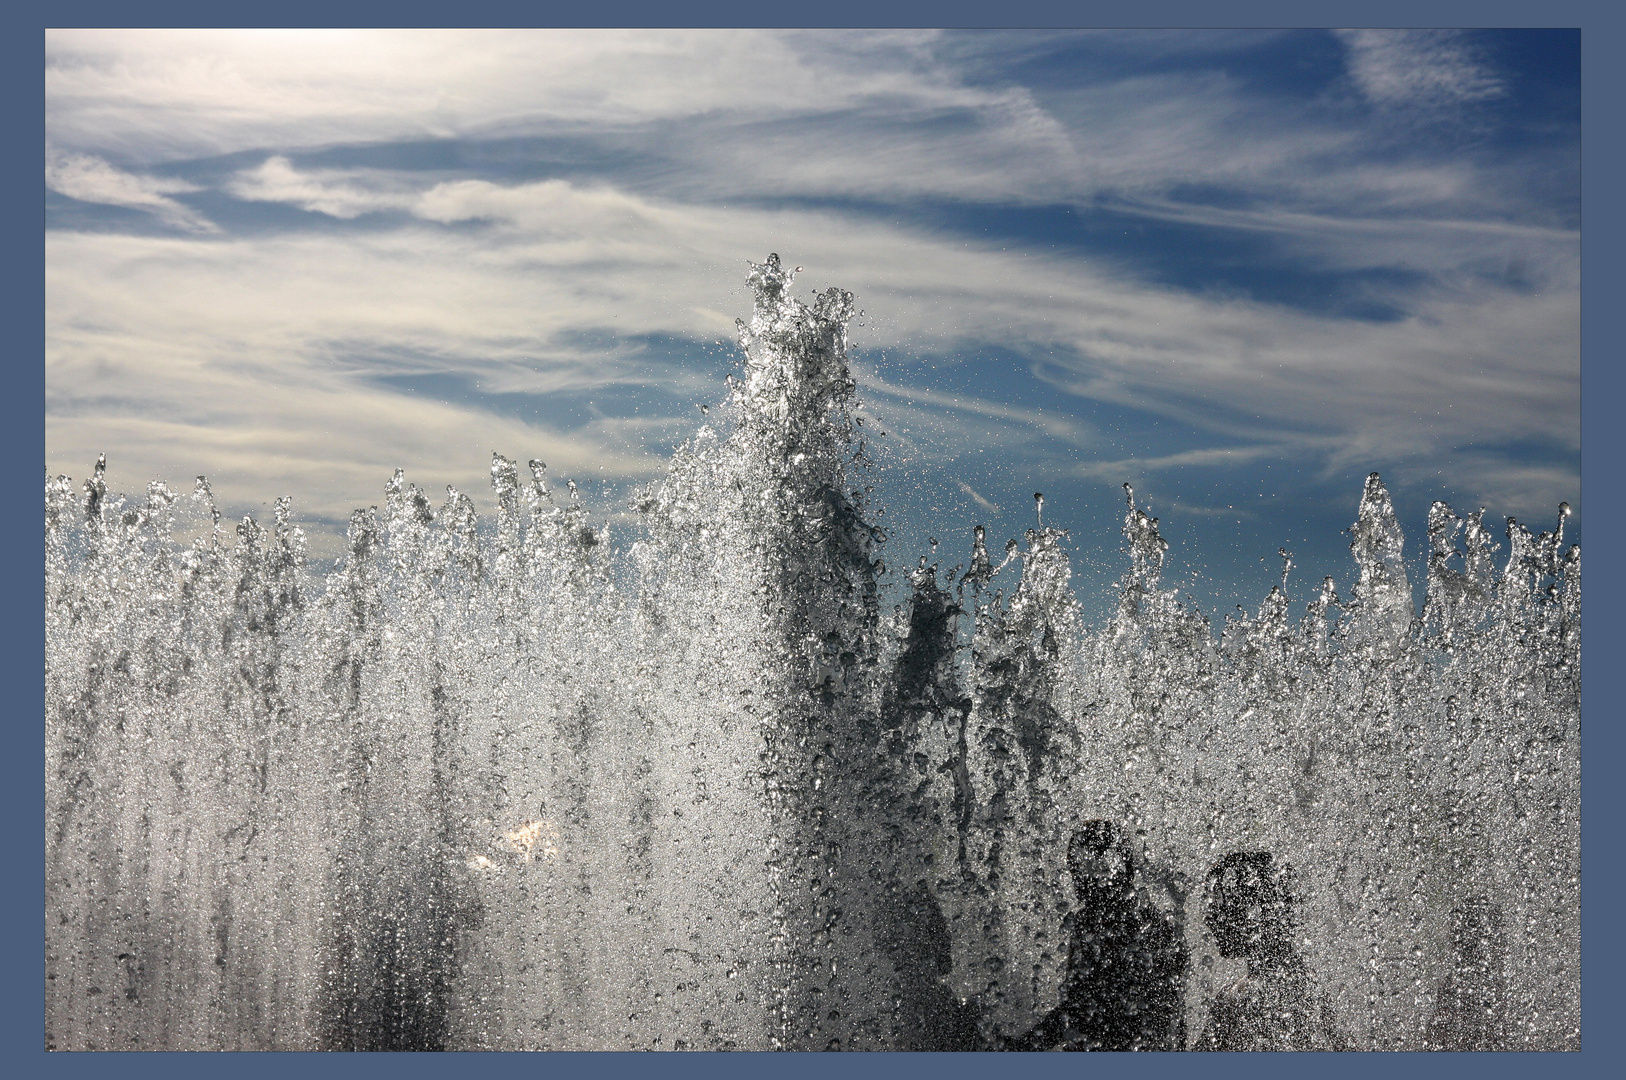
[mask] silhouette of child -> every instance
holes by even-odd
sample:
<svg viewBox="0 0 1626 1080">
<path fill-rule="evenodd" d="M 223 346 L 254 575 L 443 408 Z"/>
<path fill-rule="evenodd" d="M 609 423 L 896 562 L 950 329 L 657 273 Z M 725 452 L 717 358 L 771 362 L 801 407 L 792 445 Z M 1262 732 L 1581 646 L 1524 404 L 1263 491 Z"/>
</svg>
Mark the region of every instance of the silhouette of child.
<svg viewBox="0 0 1626 1080">
<path fill-rule="evenodd" d="M 1012 1050 L 1124 1051 L 1184 1049 L 1183 985 L 1189 965 L 1189 952 L 1172 919 L 1136 892 L 1134 856 L 1113 822 L 1096 820 L 1085 823 L 1070 839 L 1068 858 L 1079 906 L 1066 918 L 1070 949 L 1059 1002 L 1030 1033 L 1005 1044 Z"/>
<path fill-rule="evenodd" d="M 910 1051 L 967 1051 L 977 1049 L 977 1018 L 975 1008 L 958 1000 L 942 980 L 952 972 L 951 940 L 947 920 L 924 880 L 889 897 L 882 910 L 881 943 L 893 960 L 897 978 L 897 1033 L 894 1049 Z"/>
<path fill-rule="evenodd" d="M 1293 947 L 1294 907 L 1290 867 L 1276 865 L 1269 852 L 1229 852 L 1208 873 L 1205 921 L 1222 956 L 1247 959 L 1248 975 L 1218 993 L 1210 1003 L 1208 1022 L 1194 1049 L 1209 1051 L 1277 1050 L 1282 1051 L 1339 1050 L 1348 1048 L 1334 1026 L 1330 1004 L 1311 989 L 1308 969 Z"/>
</svg>

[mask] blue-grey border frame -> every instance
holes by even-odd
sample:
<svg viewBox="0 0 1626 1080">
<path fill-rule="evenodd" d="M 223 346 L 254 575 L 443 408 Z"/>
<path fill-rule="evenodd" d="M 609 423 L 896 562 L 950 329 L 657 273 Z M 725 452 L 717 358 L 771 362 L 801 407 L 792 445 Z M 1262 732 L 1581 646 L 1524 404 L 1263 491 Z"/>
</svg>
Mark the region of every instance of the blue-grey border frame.
<svg viewBox="0 0 1626 1080">
<path fill-rule="evenodd" d="M 838 0 L 798 6 L 711 0 L 688 6 L 621 0 L 584 7 L 479 0 L 449 8 L 421 3 L 287 0 L 274 8 L 230 10 L 189 0 L 133 5 L 91 1 L 11 7 L 0 40 L 4 128 L 15 151 L 4 165 L 4 307 L 10 350 L 3 360 L 3 438 L 21 518 L 0 530 L 0 685 L 13 686 L 0 759 L 5 880 L 0 896 L 0 1021 L 13 1075 L 131 1073 L 170 1076 L 234 1071 L 277 1076 L 296 1070 L 328 1075 L 433 1075 L 473 1068 L 485 1073 L 656 1073 L 666 1076 L 752 1075 L 766 1068 L 779 1076 L 821 1076 L 832 1069 L 884 1074 L 972 1075 L 994 1069 L 1041 1077 L 1094 1071 L 1141 1076 L 1201 1069 L 1208 1075 L 1353 1075 L 1379 1069 L 1403 1074 L 1587 1074 L 1621 1058 L 1615 1019 L 1621 1015 L 1621 871 L 1618 860 L 1620 732 L 1608 704 L 1622 696 L 1621 629 L 1611 616 L 1622 595 L 1623 562 L 1614 549 L 1621 532 L 1622 488 L 1613 464 L 1622 458 L 1620 349 L 1623 305 L 1621 177 L 1623 76 L 1621 14 L 1606 4 L 1562 0 L 1367 0 L 1309 4 L 1287 0 L 1239 0 L 1222 6 L 1190 0 L 1152 0 L 1134 5 L 1061 3 L 1056 0 L 893 2 Z M 1592 554 L 1585 576 L 1584 690 L 1583 829 L 1583 1051 L 1531 1060 L 1527 1055 L 1321 1055 L 1312 1063 L 1295 1055 L 1205 1056 L 1199 1064 L 1170 1055 L 1081 1059 L 1073 1056 L 848 1055 L 540 1055 L 416 1056 L 44 1054 L 40 976 L 42 899 L 38 883 L 43 831 L 43 636 L 39 612 L 43 548 L 36 510 L 44 459 L 44 322 L 42 158 L 25 150 L 44 141 L 43 32 L 47 26 L 447 25 L 450 17 L 459 25 L 629 26 L 1271 27 L 1351 26 L 1578 27 L 1582 30 L 1583 140 L 1583 197 L 1582 375 L 1583 497 Z"/>
</svg>

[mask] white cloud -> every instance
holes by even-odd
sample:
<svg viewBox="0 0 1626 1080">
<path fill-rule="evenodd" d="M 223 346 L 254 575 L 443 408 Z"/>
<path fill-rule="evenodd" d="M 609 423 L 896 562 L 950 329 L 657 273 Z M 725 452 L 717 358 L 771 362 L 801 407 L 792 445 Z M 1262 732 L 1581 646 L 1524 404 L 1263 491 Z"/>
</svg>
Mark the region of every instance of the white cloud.
<svg viewBox="0 0 1626 1080">
<path fill-rule="evenodd" d="M 46 35 L 47 122 L 58 141 L 162 158 L 218 154 L 251 149 L 310 147 L 334 142 L 504 134 L 626 125 L 726 111 L 743 115 L 826 112 L 879 96 L 917 106 L 964 106 L 1003 99 L 1000 92 L 966 88 L 926 63 L 924 48 L 937 35 L 921 31 L 805 34 L 726 30 L 51 30 Z"/>
<path fill-rule="evenodd" d="M 1534 531 L 1554 529 L 1559 501 L 1567 501 L 1578 505 L 1580 486 L 1576 468 L 1560 465 L 1523 463 L 1489 455 L 1469 453 L 1452 457 L 1449 477 L 1454 485 L 1468 494 L 1470 500 L 1455 508 L 1461 514 L 1483 507 L 1489 509 L 1492 516 L 1515 516 Z M 1414 465 L 1397 473 L 1402 477 L 1415 476 L 1425 484 L 1436 481 L 1436 476 Z"/>
<path fill-rule="evenodd" d="M 1497 221 L 1417 215 L 1396 216 L 1312 213 L 1282 209 L 1242 210 L 1177 203 L 1166 199 L 1143 198 L 1129 204 L 1137 215 L 1199 226 L 1266 234 L 1274 238 L 1284 253 L 1299 257 L 1322 269 L 1337 270 L 1389 267 L 1432 275 L 1450 273 L 1492 261 L 1518 262 L 1524 272 L 1537 276 L 1546 290 L 1578 288 L 1578 234 L 1572 229 Z"/>
<path fill-rule="evenodd" d="M 1250 446 L 1213 448 L 1188 451 L 1148 458 L 1132 458 L 1110 461 L 1097 461 L 1081 462 L 1075 466 L 1074 474 L 1113 483 L 1121 483 L 1127 477 L 1134 479 L 1165 470 L 1192 468 L 1223 468 L 1246 464 L 1268 457 L 1282 457 L 1285 448 L 1280 445 L 1263 444 Z"/>
<path fill-rule="evenodd" d="M 1205 298 L 1124 279 L 1080 259 L 1006 252 L 822 211 L 773 212 L 688 206 L 551 180 L 507 187 L 471 181 L 432 188 L 412 209 L 439 220 L 488 220 L 487 228 L 445 230 L 428 223 L 359 235 L 293 234 L 270 238 L 208 241 L 57 233 L 47 234 L 48 460 L 79 469 L 114 438 L 137 440 L 190 476 L 231 445 L 261 491 L 293 491 L 329 509 L 363 500 L 395 465 L 467 478 L 488 449 L 647 476 L 667 447 L 642 440 L 684 429 L 678 418 L 651 416 L 643 427 L 610 420 L 569 433 L 455 404 L 379 390 L 374 376 L 407 370 L 464 373 L 492 389 L 539 393 L 636 381 L 707 400 L 722 394 L 679 360 L 569 344 L 595 332 L 626 342 L 655 334 L 717 341 L 722 313 L 744 314 L 743 262 L 773 249 L 811 268 L 803 283 L 853 288 L 869 315 L 855 332 L 857 343 L 974 359 L 988 345 L 1046 358 L 1034 371 L 1060 393 L 1152 410 L 1222 434 L 1246 456 L 1265 444 L 1300 458 L 1373 467 L 1421 457 L 1448 462 L 1458 446 L 1523 439 L 1572 440 L 1578 427 L 1577 293 L 1564 282 L 1548 292 L 1510 290 L 1468 275 L 1408 299 L 1418 314 L 1396 323 L 1351 323 L 1236 299 Z M 970 412 L 995 442 L 1101 452 L 1090 426 L 1066 416 L 1065 395 L 1048 411 L 874 381 L 870 397 L 884 418 L 919 412 L 907 435 L 919 455 L 962 453 L 965 437 L 944 415 Z"/>
<path fill-rule="evenodd" d="M 355 171 L 296 171 L 286 157 L 272 156 L 259 167 L 237 173 L 227 183 L 226 190 L 241 200 L 286 203 L 341 219 L 351 219 L 366 213 L 389 209 L 404 209 L 412 204 L 414 197 L 411 193 L 358 183 Z"/>
<path fill-rule="evenodd" d="M 99 157 L 83 154 L 47 151 L 45 178 L 47 186 L 61 194 L 80 201 L 132 208 L 148 212 L 170 225 L 194 232 L 212 232 L 219 231 L 206 218 L 168 196 L 172 194 L 199 191 L 199 186 L 182 180 L 134 174 L 119 169 Z"/>
<path fill-rule="evenodd" d="M 113 168 L 251 151 L 253 164 L 220 182 L 226 194 L 349 220 L 385 209 L 410 216 L 404 225 L 235 239 L 48 234 L 48 454 L 51 467 L 80 472 L 104 448 L 139 476 L 211 472 L 244 500 L 286 491 L 331 517 L 369 499 L 397 464 L 421 483 L 479 483 L 488 449 L 622 478 L 648 475 L 689 416 L 598 417 L 574 431 L 380 388 L 381 377 L 409 373 L 477 378 L 483 393 L 542 394 L 637 383 L 685 400 L 721 397 L 708 373 L 635 344 L 662 335 L 708 341 L 732 337 L 745 261 L 775 249 L 812 269 L 804 280 L 854 289 L 868 314 L 854 333 L 859 344 L 971 359 L 990 346 L 1031 357 L 1053 400 L 1043 409 L 882 380 L 857 356 L 872 405 L 899 428 L 899 452 L 946 460 L 975 447 L 1056 459 L 1113 455 L 1091 474 L 1200 465 L 1198 458 L 1127 459 L 1078 418 L 1086 398 L 1162 413 L 1236 444 L 1226 455 L 1343 464 L 1466 460 L 1462 446 L 1527 438 L 1572 444 L 1578 429 L 1577 236 L 1523 201 L 1518 162 L 1369 155 L 1374 135 L 1259 96 L 1218 70 L 1100 75 L 1032 91 L 1004 78 L 995 57 L 1042 50 L 1043 36 L 737 31 L 72 31 L 47 33 L 48 183 L 71 197 L 143 209 L 185 230 L 215 227 L 174 197 L 193 185 Z M 838 209 L 761 209 L 772 198 L 943 199 L 1002 205 L 1083 203 L 1106 191 L 1132 213 L 1254 234 L 1311 271 L 1402 270 L 1428 280 L 1404 296 L 1372 289 L 1412 314 L 1389 324 L 1328 319 L 1243 299 L 1150 286 L 1103 262 L 997 240 L 977 244 Z M 299 166 L 300 152 L 327 145 L 565 135 L 604 179 L 497 182 L 474 165 L 459 174 Z M 1384 109 L 1446 110 L 1502 92 L 1460 37 L 1357 32 L 1345 36 L 1354 81 Z M 1168 194 L 1185 182 L 1249 192 L 1248 209 L 1199 208 Z M 1224 47 L 1224 41 L 1158 35 L 1133 39 L 1152 51 Z M 1537 468 L 1517 484 L 1522 499 L 1552 477 Z"/>
<path fill-rule="evenodd" d="M 57 145 L 135 161 L 166 162 L 245 151 L 288 154 L 325 146 L 415 140 L 558 136 L 642 162 L 673 197 L 709 201 L 769 197 L 937 198 L 1052 205 L 1109 192 L 1159 196 L 1179 184 L 1221 185 L 1316 206 L 1405 208 L 1470 202 L 1487 177 L 1460 164 L 1375 163 L 1369 133 L 1315 118 L 1296 103 L 1271 102 L 1218 70 L 1122 74 L 1036 90 L 990 76 L 987 60 L 1077 37 L 826 31 L 113 31 L 65 30 L 47 33 L 47 125 Z M 1352 62 L 1381 99 L 1433 104 L 1491 92 L 1454 38 L 1350 36 Z M 305 192 L 310 208 L 350 215 L 391 197 L 388 188 Z M 1200 51 L 1203 36 L 1150 33 L 1141 52 Z M 243 198 L 280 197 L 277 176 L 238 179 Z"/>
<path fill-rule="evenodd" d="M 963 481 L 956 481 L 958 488 L 966 495 L 972 499 L 975 504 L 984 510 L 993 513 L 1000 513 L 1000 507 L 981 495 L 968 484 Z"/>
<path fill-rule="evenodd" d="M 1500 96 L 1506 91 L 1503 82 L 1479 60 L 1457 30 L 1365 29 L 1339 32 L 1349 51 L 1349 71 L 1362 92 L 1373 102 L 1384 107 L 1426 110 L 1447 109 Z"/>
<path fill-rule="evenodd" d="M 1088 424 L 1074 417 L 1043 409 L 1017 407 L 981 400 L 975 397 L 942 392 L 916 385 L 897 385 L 864 368 L 861 363 L 854 363 L 854 374 L 869 394 L 887 399 L 889 410 L 895 412 L 900 401 L 917 415 L 940 415 L 942 410 L 975 416 L 984 421 L 1004 421 L 1017 426 L 1026 427 L 1065 444 L 1078 448 L 1095 447 L 1099 442 L 1099 434 Z M 912 409 L 917 402 L 936 407 L 936 413 Z"/>
</svg>

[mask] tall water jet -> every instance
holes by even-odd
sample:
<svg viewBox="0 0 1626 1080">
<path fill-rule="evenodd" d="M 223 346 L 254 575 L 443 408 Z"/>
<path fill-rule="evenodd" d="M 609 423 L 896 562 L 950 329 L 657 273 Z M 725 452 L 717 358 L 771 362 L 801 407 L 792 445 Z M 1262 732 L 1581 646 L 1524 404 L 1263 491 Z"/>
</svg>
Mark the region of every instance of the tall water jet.
<svg viewBox="0 0 1626 1080">
<path fill-rule="evenodd" d="M 1367 478 L 1350 532 L 1355 578 L 1343 597 L 1330 577 L 1294 613 L 1291 557 L 1259 609 L 1214 626 L 1164 585 L 1168 544 L 1127 487 L 1119 608 L 1104 627 L 1083 625 L 1054 508 L 996 559 L 978 525 L 962 567 L 899 557 L 898 605 L 886 611 L 885 537 L 847 360 L 850 293 L 793 298 L 794 272 L 774 256 L 750 269 L 754 303 L 722 422 L 679 447 L 663 480 L 634 494 L 631 536 L 612 535 L 571 484 L 493 453 L 494 519 L 482 522 L 463 492 L 433 500 L 398 472 L 350 523 L 345 554 L 325 579 L 312 572 L 288 501 L 227 529 L 206 480 L 184 495 L 156 482 L 134 500 L 109 492 L 102 460 L 81 488 L 64 476 L 46 480 L 46 1044 L 53 1048 L 966 1049 L 1031 1044 L 1072 1014 L 1087 896 L 1075 838 L 1110 833 L 1123 854 L 1118 894 L 1179 940 L 1184 1046 L 1238 1037 L 1226 1016 L 1271 993 L 1258 957 L 1227 945 L 1241 868 L 1255 868 L 1279 908 L 1280 960 L 1315 1034 L 1254 1033 L 1364 1048 L 1566 1048 L 1579 1041 L 1579 554 L 1558 525 L 1538 536 L 1510 519 L 1503 553 L 1478 513 L 1430 509 L 1425 597 L 1414 612 L 1399 521 L 1380 478 Z"/>
</svg>

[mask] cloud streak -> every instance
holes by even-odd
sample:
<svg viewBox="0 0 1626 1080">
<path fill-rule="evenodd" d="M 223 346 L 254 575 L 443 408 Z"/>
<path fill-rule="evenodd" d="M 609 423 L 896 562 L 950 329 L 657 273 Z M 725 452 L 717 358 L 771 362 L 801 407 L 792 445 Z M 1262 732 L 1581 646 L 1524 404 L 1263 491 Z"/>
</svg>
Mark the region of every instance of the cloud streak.
<svg viewBox="0 0 1626 1080">
<path fill-rule="evenodd" d="M 736 32 L 51 32 L 47 38 L 48 185 L 84 205 L 47 237 L 47 456 L 52 469 L 79 473 L 104 449 L 138 476 L 212 474 L 222 495 L 250 505 L 286 491 L 322 517 L 340 520 L 400 464 L 421 484 L 478 482 L 489 449 L 623 484 L 651 476 L 729 368 L 745 260 L 776 250 L 809 268 L 804 285 L 852 288 L 866 313 L 853 328 L 859 381 L 900 468 L 948 470 L 946 489 L 990 514 L 1016 498 L 984 477 L 1033 468 L 1105 488 L 1137 476 L 1233 476 L 1273 467 L 1324 476 L 1379 467 L 1399 477 L 1452 471 L 1494 504 L 1527 513 L 1573 485 L 1578 426 L 1578 238 L 1571 209 L 1531 178 L 1566 168 L 1563 148 L 1492 155 L 1446 151 L 1381 117 L 1448 118 L 1517 93 L 1466 38 L 1446 35 L 999 35 Z M 1250 78 L 1251 52 L 1305 41 L 1329 59 L 1315 87 L 1285 95 Z M 1261 274 L 1325 282 L 1367 315 L 1352 317 L 1248 286 L 1251 259 Z M 128 222 L 84 216 L 99 205 L 144 211 L 170 234 L 128 236 Z M 1484 447 L 1552 447 L 1540 462 Z"/>
<path fill-rule="evenodd" d="M 1013 79 L 979 77 L 979 54 L 961 38 L 937 32 L 597 31 L 498 32 L 478 31 L 69 31 L 47 34 L 47 122 L 58 145 L 149 163 L 265 150 L 284 155 L 330 147 L 424 140 L 571 138 L 615 156 L 635 151 L 668 195 L 688 199 L 784 198 L 941 199 L 1049 204 L 1111 193 L 1154 196 L 1184 184 L 1225 184 L 1322 209 L 1358 201 L 1384 210 L 1443 206 L 1484 185 L 1467 164 L 1395 160 L 1383 137 L 1250 92 L 1234 74 L 1199 68 L 1138 72 L 1036 90 Z M 1433 111 L 1502 92 L 1458 38 L 1429 33 L 1362 31 L 1345 36 L 1353 79 L 1369 101 Z M 358 211 L 360 193 L 307 190 L 298 196 L 346 214 Z M 1123 38 L 1024 37 L 1029 61 L 1073 43 Z M 272 174 L 259 180 L 268 193 L 289 180 Z M 1004 38 L 988 37 L 987 52 L 997 58 Z M 239 182 L 243 197 L 260 198 L 251 182 Z"/>
<path fill-rule="evenodd" d="M 747 116 L 834 111 L 880 97 L 912 109 L 998 105 L 1012 95 L 967 87 L 928 62 L 933 32 L 791 34 L 734 30 L 366 31 L 52 30 L 46 34 L 48 125 L 63 144 L 108 147 L 149 159 L 383 140 L 518 135 L 676 120 L 724 111 Z"/>
<path fill-rule="evenodd" d="M 1368 99 L 1381 107 L 1431 111 L 1445 110 L 1502 96 L 1507 91 L 1503 82 L 1480 62 L 1459 32 L 1448 30 L 1361 29 L 1339 32 L 1350 53 L 1349 65 L 1353 79 Z"/>
<path fill-rule="evenodd" d="M 298 171 L 284 156 L 272 156 L 258 167 L 235 174 L 225 186 L 225 190 L 238 199 L 247 201 L 282 203 L 341 219 L 352 219 L 364 214 L 393 209 L 410 209 L 418 199 L 414 194 L 399 190 L 398 185 L 367 186 L 359 182 L 355 172 L 350 170 Z"/>
<path fill-rule="evenodd" d="M 200 187 L 187 181 L 126 172 L 93 155 L 48 151 L 45 176 L 47 187 L 70 198 L 85 202 L 135 209 L 150 213 L 165 223 L 188 232 L 211 233 L 220 231 L 214 224 L 190 208 L 169 197 L 174 194 L 199 191 Z"/>
<path fill-rule="evenodd" d="M 1575 409 L 1575 301 L 1572 291 L 1527 294 L 1467 280 L 1414 300 L 1416 314 L 1399 324 L 1351 324 L 1230 298 L 1213 300 L 1117 278 L 1081 260 L 1019 255 L 820 212 L 769 213 L 664 204 L 615 190 L 550 182 L 508 187 L 477 181 L 435 186 L 411 204 L 426 224 L 357 237 L 304 234 L 235 241 L 54 235 L 49 239 L 53 402 L 90 378 L 85 357 L 97 356 L 118 398 L 196 398 L 219 368 L 253 372 L 273 397 L 317 382 L 341 398 L 336 381 L 394 369 L 476 373 L 494 390 L 543 394 L 634 380 L 659 384 L 663 369 L 646 356 L 569 344 L 594 331 L 717 342 L 723 317 L 713 306 L 732 294 L 743 314 L 740 278 L 747 236 L 762 237 L 816 268 L 817 278 L 853 288 L 876 317 L 857 332 L 861 345 L 972 356 L 981 348 L 1017 346 L 1045 354 L 1034 373 L 1067 396 L 1158 411 L 1228 438 L 1254 438 L 1261 429 L 1317 453 L 1394 460 L 1410 455 L 1446 454 L 1493 431 L 1505 438 L 1549 437 Z M 867 377 L 872 397 L 1015 423 L 1077 449 L 1100 445 L 1086 422 L 1047 410 L 899 384 Z M 400 441 L 368 429 L 344 455 L 383 468 Z M 673 393 L 705 396 L 704 386 L 675 362 L 665 377 Z M 276 422 L 298 427 L 330 410 L 291 402 Z M 435 228 L 435 223 L 486 222 L 475 232 Z M 215 408 L 232 397 L 223 387 L 208 392 Z M 592 452 L 628 464 L 605 444 Z M 405 409 L 402 428 L 418 423 Z"/>
</svg>

